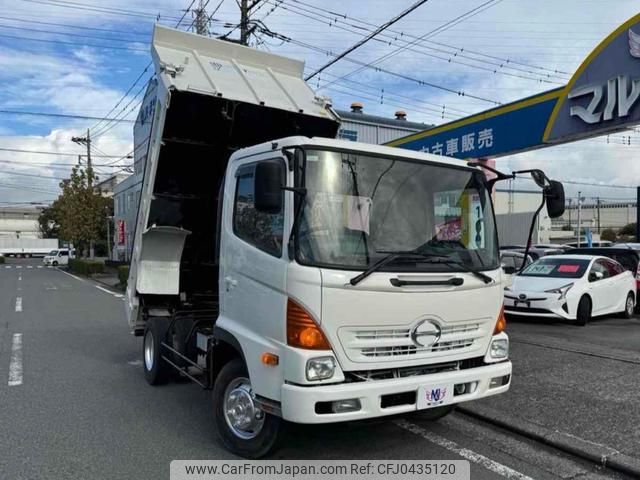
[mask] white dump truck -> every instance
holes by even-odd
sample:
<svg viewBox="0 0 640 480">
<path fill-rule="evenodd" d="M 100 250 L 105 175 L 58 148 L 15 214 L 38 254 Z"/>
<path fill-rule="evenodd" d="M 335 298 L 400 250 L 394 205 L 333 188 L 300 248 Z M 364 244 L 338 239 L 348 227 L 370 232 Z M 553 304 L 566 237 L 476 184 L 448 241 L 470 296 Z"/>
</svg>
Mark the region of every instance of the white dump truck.
<svg viewBox="0 0 640 480">
<path fill-rule="evenodd" d="M 455 404 L 502 393 L 509 389 L 512 370 L 502 308 L 505 277 L 501 268 L 491 196 L 492 184 L 481 169 L 458 160 L 395 148 L 335 140 L 340 121 L 325 98 L 318 97 L 303 80 L 303 63 L 230 43 L 156 26 L 151 51 L 156 69 L 135 128 L 136 162 L 145 168 L 126 301 L 130 329 L 143 338 L 144 376 L 152 386 L 179 375 L 213 391 L 211 407 L 221 442 L 234 453 L 249 458 L 263 457 L 275 447 L 285 421 L 307 424 L 341 422 L 408 413 L 435 419 L 447 414 Z M 551 215 L 557 215 L 563 187 L 535 170 Z"/>
</svg>

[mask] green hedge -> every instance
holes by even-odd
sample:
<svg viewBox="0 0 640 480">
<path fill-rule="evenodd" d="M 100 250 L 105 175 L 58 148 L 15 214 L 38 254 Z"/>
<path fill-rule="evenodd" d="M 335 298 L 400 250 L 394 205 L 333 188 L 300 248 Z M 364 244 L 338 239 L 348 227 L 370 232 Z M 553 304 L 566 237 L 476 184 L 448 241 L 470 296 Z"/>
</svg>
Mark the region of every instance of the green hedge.
<svg viewBox="0 0 640 480">
<path fill-rule="evenodd" d="M 69 270 L 74 273 L 82 275 L 89 275 L 99 273 L 104 273 L 104 264 L 98 261 L 83 259 L 69 259 Z"/>
<path fill-rule="evenodd" d="M 0 264 L 4 264 L 5 262 L 6 261 L 4 256 L 0 256 Z"/>
<path fill-rule="evenodd" d="M 118 269 L 118 276 L 120 283 L 121 286 L 126 286 L 127 284 L 128 279 L 129 275 L 129 266 L 125 265 L 126 266 L 119 266 Z"/>
</svg>

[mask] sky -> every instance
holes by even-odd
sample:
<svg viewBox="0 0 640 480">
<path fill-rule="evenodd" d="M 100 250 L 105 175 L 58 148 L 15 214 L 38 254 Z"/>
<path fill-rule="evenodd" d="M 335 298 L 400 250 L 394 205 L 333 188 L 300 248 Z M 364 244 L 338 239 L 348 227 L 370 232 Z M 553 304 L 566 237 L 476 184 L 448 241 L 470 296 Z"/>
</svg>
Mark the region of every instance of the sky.
<svg viewBox="0 0 640 480">
<path fill-rule="evenodd" d="M 57 196 L 58 184 L 87 148 L 71 141 L 72 136 L 83 136 L 91 128 L 93 161 L 102 179 L 132 163 L 127 157 L 133 149 L 133 124 L 146 81 L 151 75 L 149 45 L 154 22 L 187 30 L 192 25 L 191 0 L 0 0 L 0 163 L 0 206 L 26 202 L 50 202 Z M 565 84 L 580 63 L 605 36 L 638 11 L 637 1 L 621 0 L 428 0 L 387 30 L 311 80 L 309 84 L 321 94 L 331 97 L 335 108 L 348 109 L 353 100 L 364 103 L 364 112 L 392 117 L 397 109 L 406 110 L 409 120 L 437 125 Z M 260 0 L 251 16 L 282 37 L 276 38 L 263 34 L 252 39 L 254 47 L 305 61 L 309 74 L 373 30 L 414 4 L 416 0 Z M 640 152 L 640 130 L 564 145 L 498 159 L 500 169 L 542 168 L 553 178 L 599 185 L 566 185 L 568 196 L 601 197 L 605 202 L 635 198 L 634 186 L 640 183 L 640 165 L 635 159 Z M 239 10 L 235 0 L 203 0 L 211 16 L 210 34 L 238 37 Z M 360 69 L 361 64 L 380 60 L 377 69 Z M 60 116 L 119 118 L 120 122 Z M 414 39 L 427 34 L 429 43 L 411 44 Z M 14 150 L 54 152 L 58 155 L 19 152 Z M 516 188 L 528 188 L 532 184 L 522 181 Z M 26 112 L 55 114 L 59 116 L 30 115 Z M 405 77 L 422 80 L 422 85 Z"/>
</svg>

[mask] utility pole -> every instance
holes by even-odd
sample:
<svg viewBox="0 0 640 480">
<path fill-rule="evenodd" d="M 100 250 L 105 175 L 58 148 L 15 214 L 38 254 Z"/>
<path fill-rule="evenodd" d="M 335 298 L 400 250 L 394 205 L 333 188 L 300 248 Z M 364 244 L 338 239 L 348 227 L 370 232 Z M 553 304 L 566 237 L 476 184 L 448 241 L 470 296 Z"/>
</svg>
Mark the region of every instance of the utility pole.
<svg viewBox="0 0 640 480">
<path fill-rule="evenodd" d="M 240 7 L 241 12 L 240 29 L 240 45 L 248 45 L 249 35 L 249 11 L 248 0 L 241 0 Z"/>
<path fill-rule="evenodd" d="M 199 7 L 194 10 L 195 18 L 194 22 L 195 32 L 200 35 L 209 36 L 209 19 L 205 9 L 204 0 L 199 0 Z"/>
<path fill-rule="evenodd" d="M 91 146 L 90 129 L 87 129 L 86 137 L 72 137 L 72 142 L 81 145 L 86 145 L 87 149 L 87 183 L 89 188 L 92 189 L 93 187 L 93 174 L 92 167 L 91 150 Z M 89 254 L 91 259 L 95 257 L 95 244 L 94 240 L 90 240 Z M 79 158 L 79 164 L 80 162 L 80 156 Z"/>
<path fill-rule="evenodd" d="M 579 190 L 578 195 L 578 202 L 577 223 L 577 248 L 580 248 L 581 244 L 581 208 L 582 204 L 581 197 L 581 193 Z"/>
<path fill-rule="evenodd" d="M 600 213 L 600 205 L 601 205 L 600 201 L 600 197 L 597 197 L 597 229 L 599 236 L 601 232 L 601 223 L 600 218 L 601 220 Z"/>
<path fill-rule="evenodd" d="M 91 147 L 90 129 L 87 129 L 87 133 L 86 137 L 72 137 L 72 142 L 81 145 L 86 145 L 87 149 L 87 165 L 89 170 L 92 170 Z M 89 186 L 91 186 L 92 180 L 92 174 L 89 178 Z M 80 155 L 79 160 L 80 162 Z"/>
</svg>

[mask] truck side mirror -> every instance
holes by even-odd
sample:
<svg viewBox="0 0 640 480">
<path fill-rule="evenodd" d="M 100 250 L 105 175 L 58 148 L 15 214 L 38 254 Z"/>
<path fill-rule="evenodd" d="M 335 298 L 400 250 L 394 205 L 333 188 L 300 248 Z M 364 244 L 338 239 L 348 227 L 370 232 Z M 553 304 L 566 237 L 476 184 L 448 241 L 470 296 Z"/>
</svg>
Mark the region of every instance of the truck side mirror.
<svg viewBox="0 0 640 480">
<path fill-rule="evenodd" d="M 544 188 L 543 192 L 546 198 L 547 211 L 550 218 L 559 218 L 564 214 L 565 208 L 565 195 L 563 186 L 561 182 L 550 180 L 548 185 Z"/>
<path fill-rule="evenodd" d="M 283 206 L 283 190 L 285 175 L 283 162 L 276 160 L 260 162 L 256 165 L 254 177 L 254 187 L 255 209 L 260 212 L 273 214 L 281 211 Z"/>
</svg>

